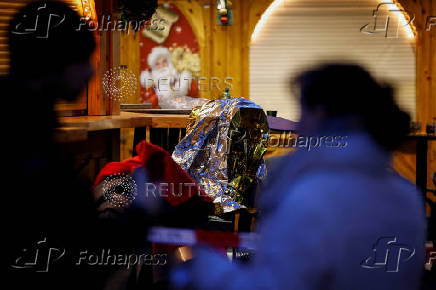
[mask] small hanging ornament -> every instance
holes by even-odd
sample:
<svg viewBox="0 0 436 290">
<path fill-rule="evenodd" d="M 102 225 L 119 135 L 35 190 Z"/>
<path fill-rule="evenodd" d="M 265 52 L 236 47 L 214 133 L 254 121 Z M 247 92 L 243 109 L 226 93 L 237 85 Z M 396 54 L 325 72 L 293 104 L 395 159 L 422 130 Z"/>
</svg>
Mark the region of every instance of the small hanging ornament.
<svg viewBox="0 0 436 290">
<path fill-rule="evenodd" d="M 232 97 L 230 93 L 230 92 L 229 88 L 225 88 L 224 93 L 222 95 L 221 99 L 231 99 Z"/>
</svg>

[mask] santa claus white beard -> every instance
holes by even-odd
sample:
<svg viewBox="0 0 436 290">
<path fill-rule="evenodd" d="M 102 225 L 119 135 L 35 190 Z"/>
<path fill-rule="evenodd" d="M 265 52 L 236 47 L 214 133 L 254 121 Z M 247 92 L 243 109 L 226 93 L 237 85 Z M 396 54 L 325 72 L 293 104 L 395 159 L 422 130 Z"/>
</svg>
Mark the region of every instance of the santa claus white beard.
<svg viewBox="0 0 436 290">
<path fill-rule="evenodd" d="M 163 67 L 165 68 L 157 69 L 153 69 L 152 72 L 152 77 L 157 91 L 163 91 L 161 92 L 170 91 L 171 85 L 172 84 L 174 83 L 174 79 L 177 78 L 178 73 L 175 69 L 168 67 Z"/>
<path fill-rule="evenodd" d="M 187 72 L 183 72 L 180 75 L 172 65 L 158 70 L 153 68 L 152 75 L 153 81 L 155 85 L 156 93 L 159 96 L 166 97 L 173 96 L 175 97 L 180 96 L 184 96 L 188 93 L 189 87 L 191 80 L 191 74 Z"/>
</svg>

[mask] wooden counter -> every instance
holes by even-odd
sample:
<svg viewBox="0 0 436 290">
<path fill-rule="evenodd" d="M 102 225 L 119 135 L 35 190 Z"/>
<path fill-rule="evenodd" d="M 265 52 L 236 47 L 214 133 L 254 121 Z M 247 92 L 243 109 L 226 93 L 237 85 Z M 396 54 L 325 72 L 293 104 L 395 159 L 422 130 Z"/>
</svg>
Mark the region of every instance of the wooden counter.
<svg viewBox="0 0 436 290">
<path fill-rule="evenodd" d="M 61 128 L 56 128 L 54 132 L 54 138 L 56 142 L 61 143 L 66 143 L 77 142 L 86 141 L 88 138 L 88 132 L 85 128 L 71 127 L 59 127 Z"/>
<path fill-rule="evenodd" d="M 86 132 L 98 131 L 127 128 L 138 128 L 142 127 L 146 128 L 148 142 L 149 140 L 150 133 L 150 128 L 185 128 L 187 124 L 188 115 L 153 114 L 126 112 L 121 112 L 120 115 L 104 116 L 91 116 L 69 117 L 62 117 L 58 119 L 62 127 L 56 130 L 56 140 L 59 142 L 66 142 L 85 141 L 87 137 Z"/>
<path fill-rule="evenodd" d="M 84 128 L 88 131 L 97 131 L 113 129 L 130 128 L 144 127 L 163 128 L 182 128 L 186 127 L 188 115 L 178 115 L 156 114 L 150 114 L 126 112 L 121 112 L 120 115 L 106 116 L 93 116 L 71 117 L 63 117 L 59 118 L 60 124 L 64 127 Z"/>
<path fill-rule="evenodd" d="M 151 119 L 151 127 L 156 128 L 186 128 L 187 123 L 188 119 L 188 115 L 167 115 L 161 114 L 163 115 L 157 114 L 143 114 Z"/>
<path fill-rule="evenodd" d="M 147 117 L 142 114 L 125 112 L 123 112 L 119 115 L 105 116 L 91 116 L 69 117 L 63 117 L 59 118 L 60 124 L 64 127 L 70 127 L 83 128 L 89 131 L 98 131 L 114 129 L 129 128 L 143 127 L 150 126 L 152 122 L 151 118 Z"/>
<path fill-rule="evenodd" d="M 81 173 L 90 180 L 94 180 L 101 168 L 108 162 L 121 160 L 131 156 L 134 140 L 134 131 L 143 132 L 143 138 L 150 142 L 151 128 L 185 128 L 188 120 L 188 115 L 153 114 L 130 112 L 121 112 L 120 115 L 104 116 L 95 116 L 61 117 L 58 120 L 61 127 L 55 130 L 55 139 L 62 147 L 62 151 L 66 154 L 72 156 L 78 168 L 82 168 Z M 125 135 L 128 130 L 131 135 Z"/>
</svg>

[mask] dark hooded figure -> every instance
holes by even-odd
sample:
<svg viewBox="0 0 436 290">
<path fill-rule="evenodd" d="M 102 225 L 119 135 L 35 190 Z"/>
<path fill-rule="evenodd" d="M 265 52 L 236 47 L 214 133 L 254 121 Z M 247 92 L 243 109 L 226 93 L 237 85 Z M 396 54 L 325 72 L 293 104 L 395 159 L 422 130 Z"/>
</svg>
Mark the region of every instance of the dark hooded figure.
<svg viewBox="0 0 436 290">
<path fill-rule="evenodd" d="M 390 163 L 390 152 L 396 148 L 408 131 L 410 118 L 394 102 L 391 88 L 380 84 L 366 71 L 359 66 L 347 64 L 327 64 L 302 73 L 293 84 L 298 89 L 301 99 L 302 111 L 299 132 L 302 139 L 311 138 L 319 143 L 317 148 L 309 151 L 303 144 L 294 154 L 285 158 L 271 175 L 271 179 L 264 191 L 260 194 L 260 213 L 259 238 L 256 254 L 249 265 L 230 264 L 226 257 L 208 250 L 199 249 L 189 269 L 183 268 L 176 271 L 173 277 L 175 286 L 182 288 L 190 282 L 198 289 L 293 289 L 304 290 L 327 289 L 343 290 L 356 289 L 395 289 L 418 290 L 424 266 L 424 248 L 426 233 L 426 224 L 423 200 L 415 186 L 402 178 L 392 170 Z"/>
<path fill-rule="evenodd" d="M 0 80 L 3 105 L 12 116 L 3 115 L 3 136 L 7 136 L 3 157 L 5 168 L 2 201 L 4 216 L 2 258 L 7 270 L 5 284 L 7 289 L 104 289 L 111 267 L 99 267 L 100 260 L 95 264 L 95 254 L 109 248 L 131 253 L 136 240 L 130 236 L 132 228 L 146 229 L 140 222 L 130 225 L 125 220 L 102 224 L 96 217 L 96 209 L 90 190 L 91 184 L 78 178 L 78 174 L 53 141 L 53 131 L 57 126 L 54 103 L 58 100 L 74 101 L 93 75 L 94 71 L 90 63 L 90 57 L 96 46 L 92 30 L 77 13 L 64 3 L 53 1 L 31 2 L 20 10 L 11 20 L 9 30 L 10 74 Z"/>
</svg>

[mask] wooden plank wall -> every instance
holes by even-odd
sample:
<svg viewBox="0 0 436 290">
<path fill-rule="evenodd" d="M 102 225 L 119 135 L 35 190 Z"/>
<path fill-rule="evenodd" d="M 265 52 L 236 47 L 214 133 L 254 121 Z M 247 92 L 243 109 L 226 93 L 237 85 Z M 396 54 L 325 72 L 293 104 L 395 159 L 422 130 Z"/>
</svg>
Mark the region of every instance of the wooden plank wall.
<svg viewBox="0 0 436 290">
<path fill-rule="evenodd" d="M 163 0 L 159 4 L 172 3 L 179 8 L 191 24 L 200 44 L 200 49 L 202 76 L 223 78 L 230 77 L 234 78 L 232 96 L 249 97 L 249 51 L 251 34 L 262 14 L 274 0 L 257 0 L 253 1 L 233 0 L 234 26 L 225 27 L 216 25 L 216 1 L 204 0 Z M 417 30 L 417 66 L 417 120 L 425 124 L 431 122 L 436 115 L 436 27 L 431 31 L 425 30 L 427 16 L 436 16 L 436 3 L 432 0 L 398 0 L 405 10 L 415 14 L 414 24 Z M 139 74 L 139 36 L 129 35 L 122 35 L 122 49 L 121 62 Z M 415 154 L 412 144 L 403 150 L 395 153 L 393 166 L 401 174 L 415 183 Z M 429 151 L 428 185 L 432 185 L 430 173 L 436 171 L 436 145 L 432 142 Z M 212 91 L 202 97 L 216 98 L 220 93 Z M 206 3 L 211 4 L 210 8 L 203 8 Z M 128 102 L 135 102 L 134 98 Z M 139 92 L 137 98 L 139 101 Z"/>
<path fill-rule="evenodd" d="M 17 11 L 26 4 L 30 2 L 30 0 L 2 0 L 0 3 L 0 75 L 7 75 L 9 71 L 9 58 L 8 37 L 8 30 L 9 22 Z"/>
<path fill-rule="evenodd" d="M 8 31 L 9 21 L 11 20 L 15 13 L 25 5 L 36 0 L 0 0 L 0 77 L 9 74 L 9 61 L 8 34 L 7 29 Z M 63 114 L 69 115 L 73 112 L 78 113 L 86 112 L 88 105 L 87 92 L 84 90 L 75 102 L 60 101 L 55 105 L 55 109 Z M 78 5 L 80 1 L 74 0 L 57 0 L 69 4 L 74 10 L 78 11 L 79 9 Z"/>
<path fill-rule="evenodd" d="M 200 47 L 201 69 L 201 76 L 208 79 L 204 83 L 202 97 L 214 99 L 218 97 L 223 92 L 216 89 L 210 89 L 210 78 L 215 77 L 219 79 L 221 84 L 219 89 L 224 90 L 224 79 L 230 76 L 233 80 L 233 88 L 232 95 L 236 97 L 244 97 L 249 98 L 249 78 L 248 74 L 249 70 L 249 48 L 251 35 L 258 20 L 264 11 L 270 4 L 270 0 L 260 0 L 254 1 L 236 0 L 232 0 L 234 17 L 234 21 L 232 26 L 217 26 L 216 23 L 217 16 L 216 1 L 204 0 L 164 0 L 158 2 L 161 4 L 170 3 L 176 5 L 181 11 L 190 23 L 199 42 Z M 121 47 L 121 64 L 125 64 L 131 70 L 139 75 L 139 43 L 140 35 L 123 33 L 121 37 L 122 42 Z M 135 98 L 132 98 L 125 102 L 137 102 L 140 98 L 139 92 Z M 205 4 L 211 4 L 209 8 L 204 7 Z M 209 88 L 208 92 L 205 88 Z"/>
<path fill-rule="evenodd" d="M 417 120 L 423 124 L 422 131 L 424 133 L 426 124 L 436 121 L 436 28 L 434 27 L 429 31 L 426 30 L 426 24 L 428 16 L 436 16 L 436 2 L 432 0 L 397 0 L 409 14 L 414 14 L 415 18 L 414 23 L 417 29 L 416 46 L 416 62 L 417 94 L 416 100 L 417 116 Z M 410 180 L 415 181 L 415 154 L 397 153 L 394 161 L 395 169 Z M 436 171 L 436 146 L 435 142 L 430 142 L 429 146 L 428 163 L 428 172 L 427 181 L 428 187 L 432 187 L 431 174 Z"/>
<path fill-rule="evenodd" d="M 232 78 L 233 88 L 231 94 L 236 97 L 242 97 L 249 98 L 249 50 L 251 35 L 258 20 L 264 11 L 269 5 L 271 1 L 263 0 L 252 1 L 238 0 L 232 0 L 232 6 L 234 17 L 232 26 L 216 26 L 217 16 L 216 1 L 201 0 L 189 1 L 179 1 L 162 1 L 162 3 L 173 3 L 184 13 L 194 30 L 200 43 L 200 51 L 202 72 L 202 76 L 209 78 L 215 77 L 219 79 L 222 85 L 220 88 L 224 89 L 223 83 L 224 79 L 228 77 Z M 202 96 L 213 99 L 220 96 L 222 92 L 215 89 L 211 89 Z M 211 4 L 209 9 L 204 7 L 206 3 Z"/>
<path fill-rule="evenodd" d="M 121 53 L 120 58 L 120 63 L 127 66 L 128 69 L 133 72 L 136 76 L 140 75 L 140 48 L 139 44 L 140 40 L 140 32 L 135 33 L 131 31 L 129 34 L 125 33 L 121 33 L 120 36 L 121 43 L 120 46 Z M 122 160 L 132 157 L 133 153 L 134 129 L 126 128 L 121 129 L 121 138 L 120 143 L 121 147 L 120 156 Z M 123 103 L 139 103 L 140 97 L 140 82 L 139 77 L 137 79 L 137 88 L 136 95 L 131 96 Z"/>
<path fill-rule="evenodd" d="M 223 82 L 226 77 L 231 77 L 233 81 L 233 88 L 231 92 L 232 96 L 249 98 L 249 48 L 251 35 L 258 20 L 264 11 L 270 4 L 269 0 L 248 1 L 244 0 L 232 0 L 233 5 L 234 21 L 232 26 L 216 26 L 216 20 L 217 16 L 216 1 L 204 0 L 162 0 L 159 4 L 171 3 L 178 7 L 190 23 L 199 42 L 201 63 L 201 76 L 208 79 L 203 83 L 209 83 L 211 77 L 217 77 L 221 83 L 220 89 L 224 89 Z M 140 75 L 140 52 L 139 47 L 140 37 L 139 33 L 121 33 L 121 64 L 125 65 L 138 76 Z M 128 129 L 122 129 L 122 145 L 121 159 L 131 157 L 133 131 Z M 213 99 L 219 97 L 222 92 L 211 88 L 207 91 L 200 92 L 202 97 Z M 136 95 L 128 99 L 125 103 L 137 103 L 140 99 L 139 89 Z M 209 8 L 205 8 L 204 4 L 211 4 Z M 140 88 L 139 79 L 138 80 L 138 88 Z"/>
</svg>

